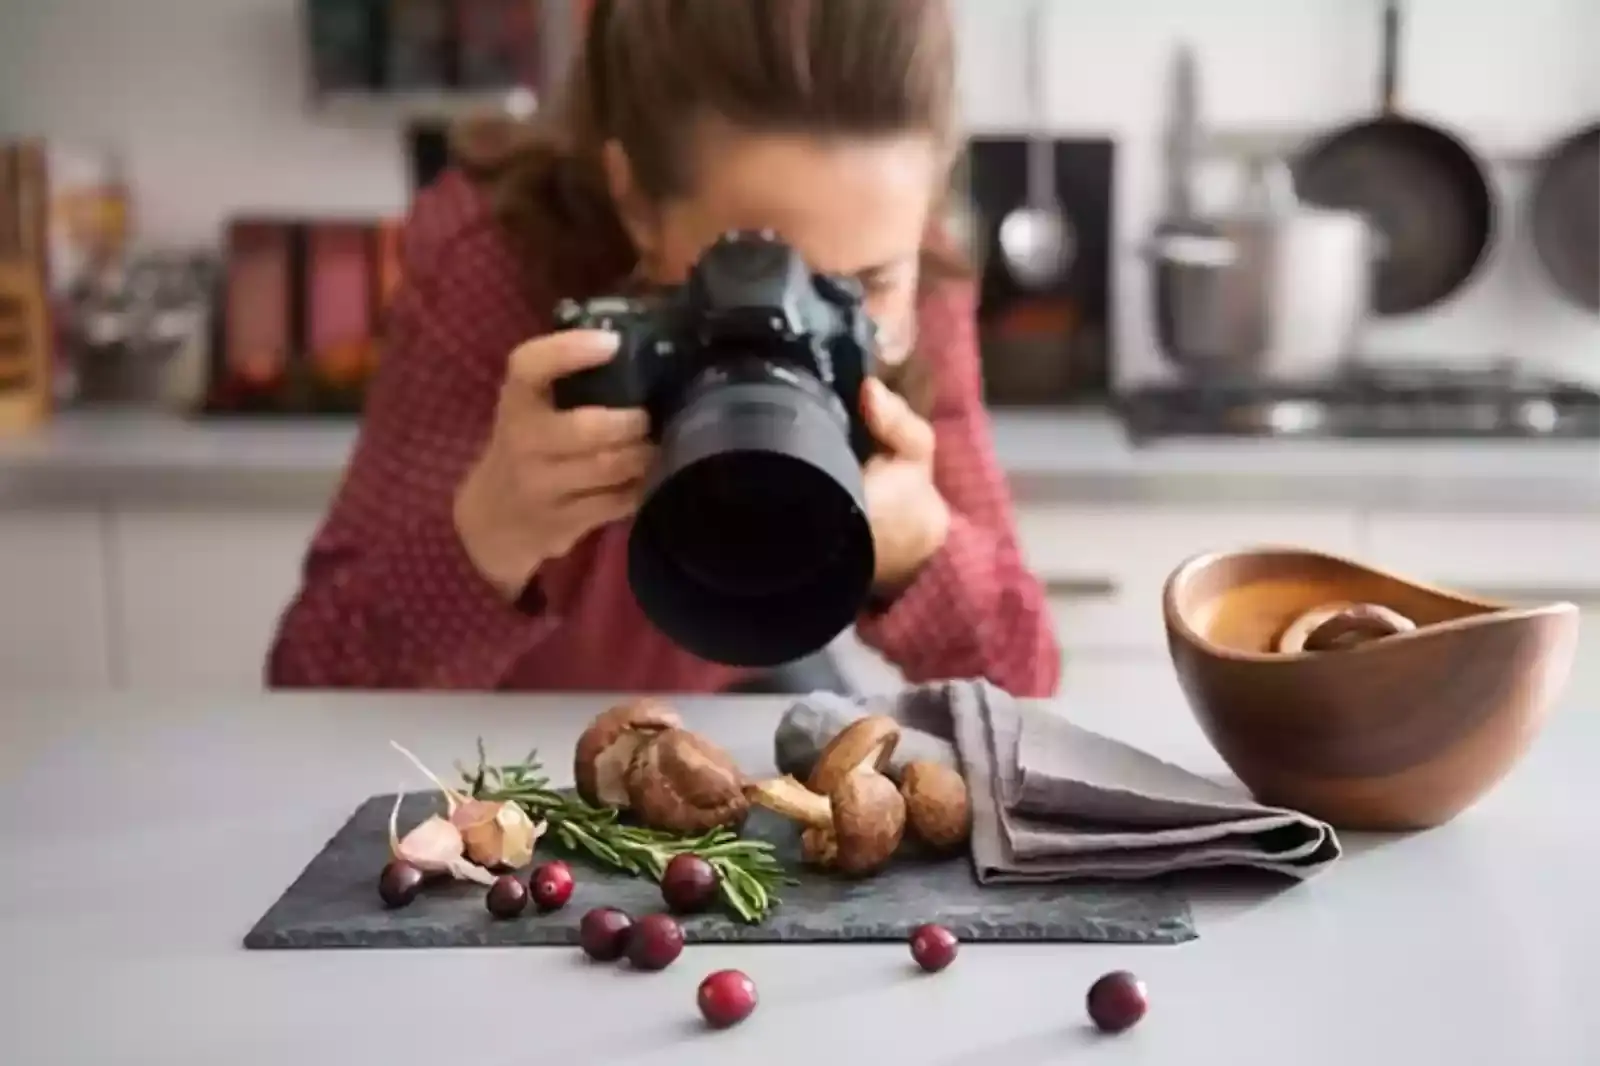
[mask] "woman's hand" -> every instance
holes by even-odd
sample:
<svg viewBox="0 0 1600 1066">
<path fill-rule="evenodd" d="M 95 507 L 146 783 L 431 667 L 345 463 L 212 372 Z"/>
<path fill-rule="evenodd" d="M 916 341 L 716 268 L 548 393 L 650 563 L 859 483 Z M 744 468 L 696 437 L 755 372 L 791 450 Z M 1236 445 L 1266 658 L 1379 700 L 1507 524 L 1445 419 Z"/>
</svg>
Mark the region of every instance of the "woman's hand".
<svg viewBox="0 0 1600 1066">
<path fill-rule="evenodd" d="M 592 407 L 561 411 L 552 404 L 551 387 L 559 377 L 604 363 L 616 353 L 616 336 L 605 332 L 572 330 L 538 338 L 517 348 L 510 357 L 491 435 L 484 451 L 457 491 L 453 517 L 466 552 L 482 575 L 511 600 L 520 594 L 542 562 L 566 554 L 580 538 L 601 525 L 630 516 L 638 506 L 643 480 L 654 458 L 654 448 L 648 440 L 648 415 L 642 410 Z"/>
<path fill-rule="evenodd" d="M 912 411 L 905 401 L 877 379 L 868 379 L 862 391 L 863 415 L 873 436 L 887 452 L 870 458 L 864 469 L 866 504 L 876 551 L 875 588 L 881 593 L 892 595 L 909 585 L 925 562 L 943 547 L 950 525 L 950 508 L 933 483 L 934 432 L 930 424 Z"/>
</svg>

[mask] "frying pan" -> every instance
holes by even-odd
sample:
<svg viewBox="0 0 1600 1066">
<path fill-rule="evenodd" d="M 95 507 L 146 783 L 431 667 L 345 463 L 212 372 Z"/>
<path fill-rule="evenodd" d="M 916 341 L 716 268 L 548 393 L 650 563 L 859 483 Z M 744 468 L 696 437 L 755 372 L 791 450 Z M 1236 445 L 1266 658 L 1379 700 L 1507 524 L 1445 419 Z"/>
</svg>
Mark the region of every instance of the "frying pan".
<svg viewBox="0 0 1600 1066">
<path fill-rule="evenodd" d="M 1531 192 L 1529 221 L 1536 258 L 1557 290 L 1579 307 L 1600 311 L 1600 120 L 1575 131 L 1554 145 L 1540 161 Z"/>
<path fill-rule="evenodd" d="M 1376 118 L 1335 131 L 1316 142 L 1296 160 L 1293 168 L 1301 198 L 1313 203 L 1363 212 L 1376 230 L 1379 260 L 1375 265 L 1372 310 L 1386 317 L 1419 311 L 1440 302 L 1463 286 L 1486 259 L 1495 232 L 1495 203 L 1489 176 L 1477 156 L 1453 135 L 1436 126 L 1405 116 L 1397 105 L 1400 15 L 1397 0 L 1387 0 L 1384 7 L 1381 112 Z"/>
</svg>

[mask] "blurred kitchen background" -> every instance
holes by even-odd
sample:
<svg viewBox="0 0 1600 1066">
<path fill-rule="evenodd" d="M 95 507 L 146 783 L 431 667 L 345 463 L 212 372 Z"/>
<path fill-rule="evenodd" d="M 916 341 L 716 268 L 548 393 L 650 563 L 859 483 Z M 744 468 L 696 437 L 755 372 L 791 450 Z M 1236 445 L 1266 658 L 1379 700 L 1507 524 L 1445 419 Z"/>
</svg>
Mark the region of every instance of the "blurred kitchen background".
<svg viewBox="0 0 1600 1066">
<path fill-rule="evenodd" d="M 1162 655 L 1156 597 L 1167 570 L 1190 552 L 1245 542 L 1290 541 L 1323 547 L 1494 596 L 1600 602 L 1600 8 L 1590 0 L 1141 0 L 1113 7 L 1088 0 L 958 0 L 962 105 L 970 139 L 949 217 L 981 271 L 984 380 L 1001 461 L 1012 478 L 1025 552 L 1049 588 L 1068 654 Z M 0 0 L 0 510 L 0 686 L 256 688 L 269 635 L 349 449 L 366 385 L 380 360 L 383 305 L 399 278 L 395 243 L 409 197 L 444 165 L 448 121 L 483 108 L 534 112 L 570 47 L 584 4 L 554 0 Z"/>
</svg>

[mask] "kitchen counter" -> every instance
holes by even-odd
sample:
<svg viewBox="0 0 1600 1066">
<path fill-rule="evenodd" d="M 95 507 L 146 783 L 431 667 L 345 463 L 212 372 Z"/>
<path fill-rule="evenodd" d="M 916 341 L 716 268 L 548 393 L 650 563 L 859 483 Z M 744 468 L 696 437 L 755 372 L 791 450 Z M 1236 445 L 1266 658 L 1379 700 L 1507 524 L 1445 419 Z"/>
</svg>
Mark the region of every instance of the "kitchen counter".
<svg viewBox="0 0 1600 1066">
<path fill-rule="evenodd" d="M 1574 680 L 1564 704 L 1524 764 L 1490 797 L 1447 828 L 1406 839 L 1349 839 L 1347 858 L 1311 882 L 1284 888 L 1214 879 L 1194 889 L 1199 939 L 1181 946 L 967 945 L 952 968 L 937 976 L 913 974 L 903 945 L 692 945 L 669 971 L 647 976 L 585 963 L 573 948 L 246 953 L 239 939 L 364 797 L 420 781 L 386 744 L 395 737 L 436 767 L 471 754 L 475 736 L 509 757 L 537 743 L 559 774 L 583 723 L 608 700 L 588 697 L 276 694 L 245 697 L 44 695 L 10 700 L 0 724 L 0 982 L 0 1062 L 251 1066 L 319 1062 L 492 1066 L 524 1062 L 717 1066 L 763 1061 L 915 1064 L 1228 1062 L 1234 1066 L 1346 1066 L 1349 1062 L 1572 1066 L 1600 1061 L 1591 1001 L 1600 981 L 1599 867 L 1584 793 L 1600 760 L 1600 668 L 1591 662 Z M 1171 674 L 1141 661 L 1079 661 L 1070 673 L 1067 701 L 1078 719 L 1205 773 L 1221 767 L 1183 708 Z M 683 700 L 688 721 L 722 742 L 752 771 L 770 766 L 770 733 L 783 702 L 773 697 Z M 1098 974 L 1127 967 L 1147 980 L 1154 1005 L 1140 1027 L 1117 1038 L 1097 1038 L 1083 1026 L 1082 993 Z M 700 1029 L 693 996 L 701 976 L 723 966 L 744 969 L 759 985 L 761 1007 L 741 1028 L 714 1034 Z"/>
<path fill-rule="evenodd" d="M 1296 506 L 1346 505 L 1359 508 L 1600 513 L 1600 443 L 1541 442 L 1257 441 L 1175 441 L 1138 449 L 1128 443 L 1116 421 L 1103 413 L 1002 410 L 993 415 L 996 448 L 1020 504 L 1180 504 Z M 354 425 L 338 420 L 199 422 L 142 415 L 70 413 L 31 437 L 0 441 L 0 505 L 131 503 L 138 505 L 214 504 L 219 506 L 320 507 L 337 486 L 355 436 Z"/>
</svg>

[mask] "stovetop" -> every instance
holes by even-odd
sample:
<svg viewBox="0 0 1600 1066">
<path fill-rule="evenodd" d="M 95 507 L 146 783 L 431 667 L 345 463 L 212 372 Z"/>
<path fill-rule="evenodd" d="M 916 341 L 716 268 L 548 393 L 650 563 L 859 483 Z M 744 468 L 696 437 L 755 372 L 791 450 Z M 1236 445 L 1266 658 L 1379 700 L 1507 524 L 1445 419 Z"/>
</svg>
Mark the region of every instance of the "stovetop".
<svg viewBox="0 0 1600 1066">
<path fill-rule="evenodd" d="M 1327 380 L 1291 383 L 1243 379 L 1141 386 L 1121 395 L 1116 403 L 1129 436 L 1137 440 L 1179 436 L 1323 438 L 1487 438 L 1600 440 L 1600 388 L 1522 371 L 1510 360 L 1482 368 L 1467 369 L 1416 364 L 1405 366 L 1358 366 Z"/>
</svg>

